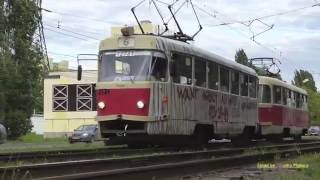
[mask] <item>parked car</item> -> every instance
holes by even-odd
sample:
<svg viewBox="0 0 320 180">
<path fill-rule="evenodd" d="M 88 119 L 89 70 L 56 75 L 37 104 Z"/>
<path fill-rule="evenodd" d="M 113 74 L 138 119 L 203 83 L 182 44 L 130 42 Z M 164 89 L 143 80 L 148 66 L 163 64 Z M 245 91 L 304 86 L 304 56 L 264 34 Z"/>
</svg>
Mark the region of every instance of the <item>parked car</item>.
<svg viewBox="0 0 320 180">
<path fill-rule="evenodd" d="M 92 143 L 96 138 L 97 140 L 98 134 L 98 126 L 94 124 L 91 124 L 87 125 L 82 125 L 75 129 L 71 136 L 69 138 L 69 143 L 79 142 L 83 142 Z"/>
<path fill-rule="evenodd" d="M 320 127 L 318 126 L 311 126 L 308 130 L 308 135 L 313 136 L 319 136 L 320 134 Z"/>
<path fill-rule="evenodd" d="M 7 139 L 7 132 L 5 127 L 1 124 L 0 125 L 0 144 L 3 144 Z"/>
</svg>

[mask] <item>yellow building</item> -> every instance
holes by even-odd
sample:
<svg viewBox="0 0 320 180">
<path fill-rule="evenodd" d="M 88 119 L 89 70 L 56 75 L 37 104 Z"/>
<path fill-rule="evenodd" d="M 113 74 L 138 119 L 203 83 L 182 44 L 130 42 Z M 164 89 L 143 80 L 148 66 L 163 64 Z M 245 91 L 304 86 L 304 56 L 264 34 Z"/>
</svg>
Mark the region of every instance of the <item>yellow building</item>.
<svg viewBox="0 0 320 180">
<path fill-rule="evenodd" d="M 44 117 L 45 121 L 44 130 L 44 137 L 59 137 L 66 136 L 72 132 L 76 128 L 81 125 L 86 124 L 96 124 L 95 118 L 96 116 L 95 88 L 95 84 L 97 80 L 97 71 L 83 71 L 82 81 L 77 80 L 77 71 L 68 71 L 66 72 L 51 72 L 48 77 L 45 78 L 44 83 Z"/>
</svg>

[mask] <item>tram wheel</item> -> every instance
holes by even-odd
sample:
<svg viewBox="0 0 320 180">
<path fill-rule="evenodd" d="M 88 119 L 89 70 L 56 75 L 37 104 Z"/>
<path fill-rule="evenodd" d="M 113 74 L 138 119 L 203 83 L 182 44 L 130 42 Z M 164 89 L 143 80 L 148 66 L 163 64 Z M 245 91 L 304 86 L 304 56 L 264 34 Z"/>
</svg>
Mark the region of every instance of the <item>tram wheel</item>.
<svg viewBox="0 0 320 180">
<path fill-rule="evenodd" d="M 293 136 L 293 138 L 294 140 L 299 142 L 300 141 L 302 140 L 302 135 L 301 134 L 297 134 Z"/>
<path fill-rule="evenodd" d="M 197 127 L 193 137 L 193 145 L 196 146 L 204 146 L 208 144 L 209 138 L 209 133 L 207 129 L 205 128 L 203 128 L 199 127 L 198 129 Z"/>
<path fill-rule="evenodd" d="M 283 136 L 278 134 L 273 134 L 275 135 L 270 135 L 266 137 L 267 141 L 274 142 L 279 142 L 283 141 Z"/>
<path fill-rule="evenodd" d="M 251 142 L 251 138 L 250 131 L 246 129 L 245 129 L 242 134 L 239 135 L 235 137 L 231 138 L 231 143 L 235 146 L 246 146 L 250 144 Z"/>
</svg>

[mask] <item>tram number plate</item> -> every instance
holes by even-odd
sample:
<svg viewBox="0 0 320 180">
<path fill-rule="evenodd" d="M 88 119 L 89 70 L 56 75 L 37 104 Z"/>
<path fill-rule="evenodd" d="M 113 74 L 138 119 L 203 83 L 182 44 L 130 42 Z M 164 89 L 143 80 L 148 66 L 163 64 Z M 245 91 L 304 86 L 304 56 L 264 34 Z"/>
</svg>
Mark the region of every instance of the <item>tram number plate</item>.
<svg viewBox="0 0 320 180">
<path fill-rule="evenodd" d="M 115 55 L 116 57 L 127 56 L 134 56 L 135 54 L 135 52 L 133 51 L 117 51 Z"/>
<path fill-rule="evenodd" d="M 99 95 L 103 95 L 110 94 L 110 90 L 108 89 L 103 89 L 99 91 Z"/>
</svg>

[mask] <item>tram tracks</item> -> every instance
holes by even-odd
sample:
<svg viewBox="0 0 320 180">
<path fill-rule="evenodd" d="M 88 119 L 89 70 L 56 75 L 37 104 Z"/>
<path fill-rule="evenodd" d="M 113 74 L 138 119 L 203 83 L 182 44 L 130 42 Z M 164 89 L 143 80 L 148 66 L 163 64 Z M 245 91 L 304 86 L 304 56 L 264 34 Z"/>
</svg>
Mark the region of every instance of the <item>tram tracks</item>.
<svg viewBox="0 0 320 180">
<path fill-rule="evenodd" d="M 90 149 L 78 149 L 60 150 L 44 151 L 22 152 L 4 153 L 0 153 L 0 162 L 4 163 L 0 165 L 0 167 L 8 163 L 12 163 L 17 162 L 18 164 L 22 162 L 25 163 L 30 163 L 53 162 L 77 160 L 89 159 L 106 157 L 115 156 L 124 156 L 131 155 L 148 154 L 166 152 L 190 151 L 199 150 L 203 148 L 210 149 L 218 149 L 232 147 L 231 143 L 227 141 L 228 142 L 216 142 L 208 145 L 204 147 L 197 148 L 183 147 L 171 147 L 143 148 L 131 149 L 124 147 L 116 147 L 118 146 L 112 147 L 113 146 Z M 247 147 L 255 146 L 253 147 L 260 146 L 264 146 L 270 144 L 269 142 L 263 142 L 265 141 L 260 142 L 256 142 L 252 142 L 252 144 Z M 279 142 L 282 143 L 291 143 L 295 141 L 293 141 Z M 312 140 L 307 140 L 307 142 L 312 142 Z"/>
<path fill-rule="evenodd" d="M 193 170 L 200 170 L 204 168 L 214 168 L 253 162 L 259 160 L 263 160 L 272 158 L 276 155 L 285 156 L 320 150 L 320 142 L 310 142 L 306 143 L 297 143 L 274 145 L 246 148 L 225 148 L 214 150 L 212 149 L 187 152 L 172 152 L 143 155 L 135 155 L 131 156 L 102 159 L 97 159 L 74 161 L 50 163 L 16 166 L 4 168 L 0 168 L 1 177 L 6 177 L 13 174 L 17 177 L 29 177 L 43 179 L 61 179 L 104 178 L 109 177 L 123 179 L 127 178 L 130 176 L 136 177 L 146 176 L 151 179 L 155 174 L 158 176 L 168 175 L 168 173 L 163 173 L 163 171 L 175 173 L 180 172 L 185 172 L 186 169 Z"/>
</svg>

